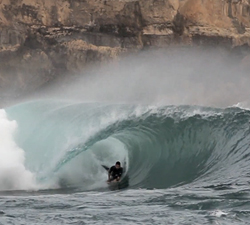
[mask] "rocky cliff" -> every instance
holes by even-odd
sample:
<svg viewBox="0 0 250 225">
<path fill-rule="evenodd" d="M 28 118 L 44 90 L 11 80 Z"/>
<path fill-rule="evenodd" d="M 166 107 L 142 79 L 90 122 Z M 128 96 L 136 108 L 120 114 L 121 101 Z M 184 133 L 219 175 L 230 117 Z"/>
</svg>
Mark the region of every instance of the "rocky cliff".
<svg viewBox="0 0 250 225">
<path fill-rule="evenodd" d="M 0 0 L 0 92 L 1 96 L 36 89 L 58 76 L 77 73 L 93 63 L 104 63 L 114 59 L 123 54 L 139 51 L 149 47 L 188 46 L 219 45 L 224 47 L 230 51 L 234 49 L 241 49 L 236 46 L 244 46 L 246 50 L 250 44 L 250 0 Z M 249 61 L 248 52 L 240 55 L 247 65 Z"/>
</svg>

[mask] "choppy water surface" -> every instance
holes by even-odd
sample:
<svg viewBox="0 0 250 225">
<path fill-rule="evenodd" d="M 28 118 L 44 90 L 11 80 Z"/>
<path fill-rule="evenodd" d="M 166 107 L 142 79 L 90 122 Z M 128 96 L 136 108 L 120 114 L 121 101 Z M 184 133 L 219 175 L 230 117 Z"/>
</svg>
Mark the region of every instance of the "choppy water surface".
<svg viewBox="0 0 250 225">
<path fill-rule="evenodd" d="M 115 192 L 88 192 L 40 195 L 23 193 L 17 196 L 1 196 L 1 215 L 0 220 L 2 224 L 102 224 L 184 224 L 249 224 L 249 190 L 242 187 L 232 187 L 227 190 L 219 190 L 199 188 L 186 188 L 182 187 L 165 190 L 147 190 L 143 189 L 135 190 L 131 189 Z"/>
</svg>

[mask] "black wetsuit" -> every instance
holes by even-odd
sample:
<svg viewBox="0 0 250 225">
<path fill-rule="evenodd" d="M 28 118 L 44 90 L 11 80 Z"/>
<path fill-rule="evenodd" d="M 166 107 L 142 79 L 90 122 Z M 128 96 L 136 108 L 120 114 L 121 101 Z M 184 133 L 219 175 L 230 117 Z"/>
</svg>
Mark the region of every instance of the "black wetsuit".
<svg viewBox="0 0 250 225">
<path fill-rule="evenodd" d="M 123 172 L 123 168 L 121 167 L 117 169 L 115 166 L 113 166 L 109 169 L 109 173 L 111 174 L 110 180 L 111 178 L 111 181 L 118 178 L 119 176 L 121 178 Z"/>
</svg>

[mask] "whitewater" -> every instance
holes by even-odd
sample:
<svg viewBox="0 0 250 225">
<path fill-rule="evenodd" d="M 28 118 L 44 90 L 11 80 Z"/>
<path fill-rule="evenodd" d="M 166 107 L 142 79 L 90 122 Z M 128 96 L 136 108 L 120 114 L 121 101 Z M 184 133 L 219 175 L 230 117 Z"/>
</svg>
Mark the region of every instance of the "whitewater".
<svg viewBox="0 0 250 225">
<path fill-rule="evenodd" d="M 194 59 L 188 62 L 189 54 L 183 60 L 188 68 L 184 69 L 162 59 L 159 65 L 154 61 L 136 61 L 137 67 L 122 66 L 122 70 L 108 69 L 102 72 L 102 79 L 92 73 L 91 77 L 70 85 L 59 93 L 52 86 L 54 98 L 50 97 L 53 93 L 46 90 L 47 96 L 42 98 L 32 97 L 0 110 L 0 224 L 249 224 L 250 214 L 250 190 L 249 186 L 250 178 L 249 166 L 250 156 L 250 111 L 247 105 L 247 76 L 233 77 L 235 71 L 230 68 L 222 73 L 221 63 L 213 62 L 207 70 L 217 71 L 213 77 L 207 78 L 207 72 L 200 76 L 203 60 L 207 62 L 207 58 L 195 57 L 200 60 L 197 65 Z M 107 174 L 102 165 L 112 166 L 118 159 L 123 166 L 126 162 L 128 184 L 125 188 L 111 191 L 106 182 Z M 206 88 L 208 80 L 214 82 L 215 86 Z"/>
</svg>

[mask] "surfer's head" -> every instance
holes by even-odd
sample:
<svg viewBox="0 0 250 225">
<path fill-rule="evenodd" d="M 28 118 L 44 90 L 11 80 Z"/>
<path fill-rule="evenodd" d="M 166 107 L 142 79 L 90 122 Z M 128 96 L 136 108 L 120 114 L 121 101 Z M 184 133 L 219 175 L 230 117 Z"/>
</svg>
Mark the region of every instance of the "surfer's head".
<svg viewBox="0 0 250 225">
<path fill-rule="evenodd" d="M 117 161 L 115 165 L 115 166 L 117 169 L 120 168 L 121 165 L 119 161 Z"/>
</svg>

